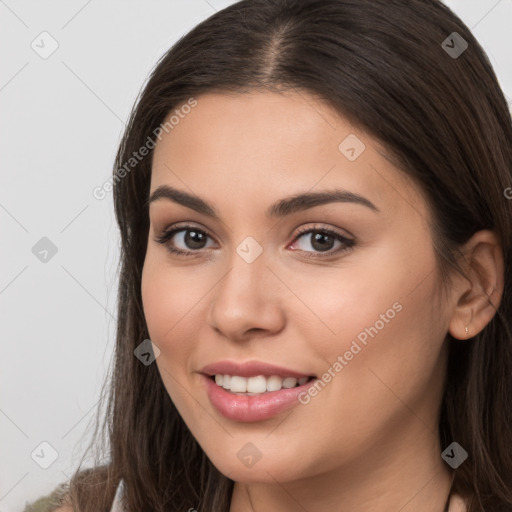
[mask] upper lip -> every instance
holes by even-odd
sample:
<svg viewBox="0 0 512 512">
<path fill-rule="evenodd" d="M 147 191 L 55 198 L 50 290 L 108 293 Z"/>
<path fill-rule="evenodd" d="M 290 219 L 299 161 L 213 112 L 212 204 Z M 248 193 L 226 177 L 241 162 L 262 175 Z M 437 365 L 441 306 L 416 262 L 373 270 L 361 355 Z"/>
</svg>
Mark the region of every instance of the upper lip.
<svg viewBox="0 0 512 512">
<path fill-rule="evenodd" d="M 306 377 L 312 377 L 313 375 L 274 365 L 275 364 L 257 361 L 239 362 L 226 360 L 213 363 L 207 365 L 201 369 L 201 373 L 210 376 L 218 374 L 225 374 L 233 376 L 250 377 L 262 375 L 268 377 L 275 375 L 282 377 L 293 377 L 297 378 Z"/>
</svg>

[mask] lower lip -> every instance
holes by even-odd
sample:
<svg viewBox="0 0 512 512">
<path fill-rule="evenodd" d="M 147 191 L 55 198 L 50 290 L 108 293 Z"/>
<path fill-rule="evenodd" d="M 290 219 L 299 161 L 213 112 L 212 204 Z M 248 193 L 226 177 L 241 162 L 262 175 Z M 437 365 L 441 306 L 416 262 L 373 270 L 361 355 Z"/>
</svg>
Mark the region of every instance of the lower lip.
<svg viewBox="0 0 512 512">
<path fill-rule="evenodd" d="M 231 393 L 215 383 L 210 377 L 203 375 L 205 381 L 208 396 L 211 402 L 222 415 L 231 420 L 242 422 L 255 422 L 269 419 L 282 412 L 299 403 L 298 397 L 301 393 L 306 391 L 317 379 L 312 380 L 303 385 L 289 389 L 283 389 L 254 396 L 247 396 Z"/>
</svg>

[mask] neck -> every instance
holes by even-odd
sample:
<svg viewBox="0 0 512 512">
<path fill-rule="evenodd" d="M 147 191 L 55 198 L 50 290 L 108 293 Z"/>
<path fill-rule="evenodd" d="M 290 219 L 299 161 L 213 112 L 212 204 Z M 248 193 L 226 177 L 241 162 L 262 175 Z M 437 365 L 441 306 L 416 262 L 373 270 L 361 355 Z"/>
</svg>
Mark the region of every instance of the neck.
<svg viewBox="0 0 512 512">
<path fill-rule="evenodd" d="M 396 510 L 402 512 L 444 512 L 452 482 L 452 472 L 440 457 L 441 450 L 438 439 L 415 418 L 411 422 L 417 426 L 406 439 L 402 428 L 394 439 L 390 440 L 388 432 L 385 444 L 373 443 L 356 461 L 310 477 L 292 481 L 250 482 L 235 482 L 231 503 L 230 512 L 295 512 L 299 510 L 325 510 L 371 512 L 378 510 Z"/>
</svg>

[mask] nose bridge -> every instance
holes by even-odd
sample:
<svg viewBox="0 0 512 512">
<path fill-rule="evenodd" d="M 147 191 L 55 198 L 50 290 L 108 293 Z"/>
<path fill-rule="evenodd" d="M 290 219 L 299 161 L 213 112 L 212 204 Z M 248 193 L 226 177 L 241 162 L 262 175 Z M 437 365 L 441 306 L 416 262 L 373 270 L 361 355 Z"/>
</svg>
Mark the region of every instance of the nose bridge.
<svg viewBox="0 0 512 512">
<path fill-rule="evenodd" d="M 265 294 L 265 287 L 270 273 L 267 267 L 267 256 L 264 252 L 263 245 L 252 236 L 246 236 L 241 242 L 234 246 L 228 262 L 230 270 L 221 283 L 219 283 L 220 287 L 225 299 L 230 300 L 236 297 L 240 297 L 253 303 L 253 307 Z"/>
<path fill-rule="evenodd" d="M 242 337 L 245 331 L 256 328 L 271 331 L 281 328 L 283 317 L 280 302 L 275 299 L 275 293 L 269 293 L 270 287 L 275 291 L 278 282 L 272 284 L 276 279 L 272 272 L 267 268 L 268 259 L 262 245 L 253 236 L 247 236 L 234 247 L 228 262 L 229 269 L 216 287 L 210 307 L 208 320 L 211 326 L 221 331 L 226 335 L 233 338 Z"/>
</svg>

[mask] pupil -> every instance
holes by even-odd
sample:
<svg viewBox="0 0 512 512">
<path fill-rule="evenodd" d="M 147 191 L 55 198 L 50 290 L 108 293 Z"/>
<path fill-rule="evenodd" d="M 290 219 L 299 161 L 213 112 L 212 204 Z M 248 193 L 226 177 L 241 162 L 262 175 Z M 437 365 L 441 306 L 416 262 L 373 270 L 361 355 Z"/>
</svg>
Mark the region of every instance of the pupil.
<svg viewBox="0 0 512 512">
<path fill-rule="evenodd" d="M 192 230 L 188 230 L 185 237 L 185 243 L 191 248 L 202 248 L 205 238 L 203 233 L 197 232 Z"/>
<path fill-rule="evenodd" d="M 326 247 L 325 241 L 327 241 L 327 246 L 330 246 L 332 244 L 333 238 L 332 236 L 321 233 L 316 233 L 313 237 L 313 241 L 312 246 L 321 251 L 330 249 L 332 247 Z M 320 243 L 318 247 L 314 247 L 316 243 Z M 322 244 L 321 242 L 323 239 L 324 243 Z"/>
</svg>

